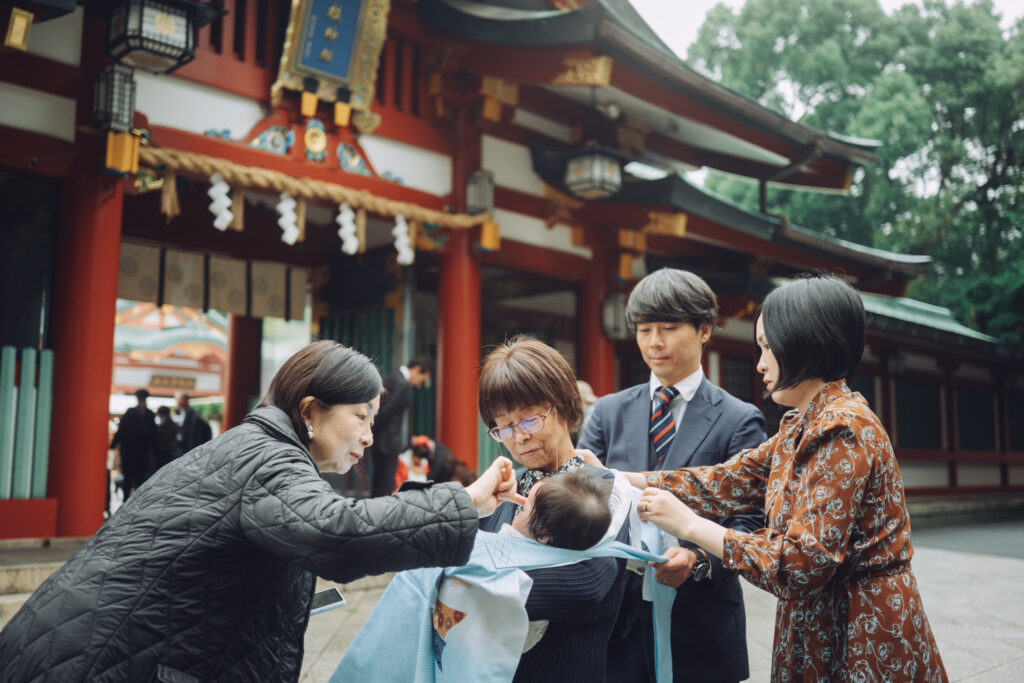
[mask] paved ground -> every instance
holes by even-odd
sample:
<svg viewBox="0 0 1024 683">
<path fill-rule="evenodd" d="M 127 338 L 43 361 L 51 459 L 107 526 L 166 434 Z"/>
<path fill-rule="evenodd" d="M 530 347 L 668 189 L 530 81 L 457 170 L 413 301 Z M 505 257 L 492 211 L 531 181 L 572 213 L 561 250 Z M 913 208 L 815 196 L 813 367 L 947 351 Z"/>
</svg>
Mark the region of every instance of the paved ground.
<svg viewBox="0 0 1024 683">
<path fill-rule="evenodd" d="M 1013 683 L 1024 680 L 1024 519 L 1003 522 L 944 527 L 921 528 L 914 531 L 915 555 L 912 566 L 920 585 L 923 601 L 951 681 Z M 326 682 L 383 590 L 383 576 L 342 588 L 350 605 L 312 617 L 307 634 L 302 683 Z M 768 681 L 776 599 L 744 582 L 748 627 L 748 643 L 753 683 Z M 388 651 L 382 644 L 382 656 Z"/>
</svg>

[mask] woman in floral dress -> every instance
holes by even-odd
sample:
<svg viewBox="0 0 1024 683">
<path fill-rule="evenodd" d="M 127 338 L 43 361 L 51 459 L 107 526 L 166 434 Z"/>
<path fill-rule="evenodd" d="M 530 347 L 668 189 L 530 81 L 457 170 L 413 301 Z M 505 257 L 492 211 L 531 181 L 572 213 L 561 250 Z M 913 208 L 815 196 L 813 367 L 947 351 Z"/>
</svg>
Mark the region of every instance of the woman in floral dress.
<svg viewBox="0 0 1024 683">
<path fill-rule="evenodd" d="M 647 486 L 638 507 L 638 514 L 671 534 L 696 543 L 723 559 L 725 565 L 779 598 L 773 652 L 773 681 L 947 681 L 910 564 L 913 553 L 902 478 L 887 433 L 862 396 L 851 391 L 845 382 L 859 363 L 864 347 L 864 309 L 857 292 L 844 281 L 829 275 L 795 279 L 772 291 L 763 303 L 755 327 L 761 354 L 757 367 L 773 400 L 794 409 L 785 414 L 777 434 L 757 448 L 744 451 L 716 466 L 628 475 L 635 486 Z M 764 508 L 768 527 L 751 533 L 726 529 L 700 516 L 728 516 Z"/>
</svg>

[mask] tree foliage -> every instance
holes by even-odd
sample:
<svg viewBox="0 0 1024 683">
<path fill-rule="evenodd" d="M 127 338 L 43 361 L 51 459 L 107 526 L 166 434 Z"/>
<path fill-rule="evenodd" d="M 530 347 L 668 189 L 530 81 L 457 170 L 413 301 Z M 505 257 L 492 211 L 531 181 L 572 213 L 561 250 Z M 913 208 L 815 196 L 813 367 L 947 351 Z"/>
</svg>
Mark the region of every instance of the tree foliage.
<svg viewBox="0 0 1024 683">
<path fill-rule="evenodd" d="M 1004 34 L 990 0 L 968 4 L 929 0 L 885 14 L 876 0 L 749 0 L 737 13 L 720 4 L 710 12 L 687 56 L 692 65 L 724 84 L 816 129 L 881 140 L 876 163 L 856 171 L 849 198 L 769 187 L 769 212 L 786 214 L 794 222 L 841 238 L 902 253 L 927 253 L 935 259 L 930 273 L 912 284 L 911 295 L 952 309 L 962 322 L 1014 344 L 1024 341 L 1024 90 L 1024 20 Z M 757 190 L 750 183 L 716 173 L 709 180 L 710 188 L 749 206 L 756 206 Z"/>
</svg>

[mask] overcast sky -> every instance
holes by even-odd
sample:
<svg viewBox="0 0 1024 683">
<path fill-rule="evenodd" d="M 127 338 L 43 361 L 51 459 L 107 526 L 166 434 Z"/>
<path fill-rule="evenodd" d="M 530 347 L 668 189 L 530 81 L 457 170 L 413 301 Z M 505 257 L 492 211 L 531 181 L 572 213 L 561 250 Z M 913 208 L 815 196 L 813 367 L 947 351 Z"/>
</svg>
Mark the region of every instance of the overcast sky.
<svg viewBox="0 0 1024 683">
<path fill-rule="evenodd" d="M 707 13 L 713 6 L 721 2 L 734 9 L 744 5 L 744 0 L 630 0 L 645 19 L 666 43 L 681 56 L 685 57 L 686 49 L 696 38 L 697 32 Z M 1015 20 L 1024 14 L 1024 0 L 994 0 L 996 11 L 1002 15 L 1004 29 L 1009 27 Z M 908 4 L 908 0 L 879 0 L 882 7 L 889 13 L 904 4 Z"/>
</svg>

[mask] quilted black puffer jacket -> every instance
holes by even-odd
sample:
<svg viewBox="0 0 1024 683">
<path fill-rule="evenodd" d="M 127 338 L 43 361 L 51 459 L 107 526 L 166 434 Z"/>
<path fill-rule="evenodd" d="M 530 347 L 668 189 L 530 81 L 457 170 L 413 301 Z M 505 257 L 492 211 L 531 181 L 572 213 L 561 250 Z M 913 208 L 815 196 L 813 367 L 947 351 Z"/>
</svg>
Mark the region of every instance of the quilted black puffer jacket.
<svg viewBox="0 0 1024 683">
<path fill-rule="evenodd" d="M 161 469 L 101 528 L 85 547 L 42 585 L 0 633 L 0 681 L 7 683 L 47 682 L 252 681 L 267 683 L 298 680 L 315 574 L 341 583 L 374 573 L 418 567 L 461 565 L 468 560 L 478 523 L 477 511 L 461 486 L 447 483 L 378 499 L 354 500 L 336 495 L 322 478 L 282 410 L 266 407 L 253 411 L 242 424 Z"/>
</svg>

